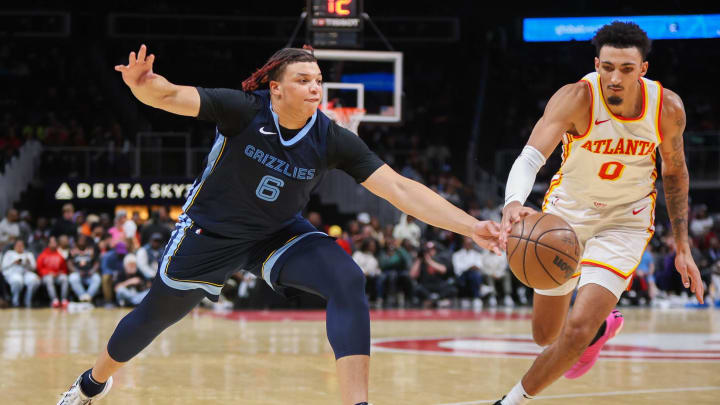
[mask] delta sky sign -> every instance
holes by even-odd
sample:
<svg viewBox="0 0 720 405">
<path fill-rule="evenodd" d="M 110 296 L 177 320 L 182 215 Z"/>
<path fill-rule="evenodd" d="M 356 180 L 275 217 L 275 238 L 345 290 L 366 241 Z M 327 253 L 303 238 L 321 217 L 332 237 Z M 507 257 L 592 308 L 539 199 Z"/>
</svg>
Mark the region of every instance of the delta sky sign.
<svg viewBox="0 0 720 405">
<path fill-rule="evenodd" d="M 157 200 L 162 200 L 166 202 L 181 202 L 185 200 L 192 186 L 192 183 L 150 180 L 132 181 L 111 181 L 91 180 L 79 181 L 66 181 L 59 184 L 54 184 L 49 191 L 57 201 L 116 202 L 139 202 Z"/>
</svg>

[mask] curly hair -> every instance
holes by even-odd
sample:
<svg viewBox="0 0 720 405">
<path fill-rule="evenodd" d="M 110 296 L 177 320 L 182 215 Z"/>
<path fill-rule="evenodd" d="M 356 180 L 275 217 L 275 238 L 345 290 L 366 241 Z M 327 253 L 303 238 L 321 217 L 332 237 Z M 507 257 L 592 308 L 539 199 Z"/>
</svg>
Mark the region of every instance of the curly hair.
<svg viewBox="0 0 720 405">
<path fill-rule="evenodd" d="M 265 64 L 244 81 L 242 83 L 242 89 L 245 91 L 253 91 L 260 87 L 260 85 L 267 83 L 271 80 L 276 80 L 281 77 L 284 72 L 285 68 L 288 64 L 300 62 L 318 62 L 314 55 L 314 49 L 309 45 L 304 45 L 302 49 L 296 48 L 283 48 L 271 56 Z"/>
<path fill-rule="evenodd" d="M 610 24 L 605 25 L 598 30 L 592 40 L 592 44 L 595 46 L 597 56 L 599 56 L 600 50 L 605 44 L 616 48 L 625 48 L 636 47 L 640 52 L 644 62 L 651 49 L 651 41 L 644 30 L 643 30 L 636 24 L 632 22 L 627 22 L 615 21 Z"/>
</svg>

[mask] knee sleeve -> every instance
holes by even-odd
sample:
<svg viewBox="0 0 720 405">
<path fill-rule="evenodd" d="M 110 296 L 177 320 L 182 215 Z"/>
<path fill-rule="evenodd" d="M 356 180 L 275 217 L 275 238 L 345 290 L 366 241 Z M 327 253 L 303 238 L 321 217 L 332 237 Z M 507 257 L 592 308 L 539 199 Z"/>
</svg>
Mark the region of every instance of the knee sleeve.
<svg viewBox="0 0 720 405">
<path fill-rule="evenodd" d="M 188 313 L 203 299 L 204 295 L 200 290 L 192 290 L 180 292 L 164 285 L 160 279 L 156 278 L 145 300 L 121 320 L 110 339 L 107 347 L 108 353 L 113 360 L 120 362 L 127 362 L 141 351 L 148 345 L 164 330 L 181 319 Z"/>
</svg>

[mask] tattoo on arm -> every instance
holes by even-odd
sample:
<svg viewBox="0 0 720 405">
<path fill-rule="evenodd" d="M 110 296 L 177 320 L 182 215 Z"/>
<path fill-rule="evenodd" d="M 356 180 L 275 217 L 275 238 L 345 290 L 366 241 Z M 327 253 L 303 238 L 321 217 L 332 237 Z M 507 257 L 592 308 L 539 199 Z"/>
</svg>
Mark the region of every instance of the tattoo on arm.
<svg viewBox="0 0 720 405">
<path fill-rule="evenodd" d="M 687 170 L 685 169 L 677 174 L 663 176 L 664 189 L 668 213 L 671 221 L 673 236 L 676 242 L 687 242 L 688 234 L 688 199 L 689 177 Z"/>
</svg>

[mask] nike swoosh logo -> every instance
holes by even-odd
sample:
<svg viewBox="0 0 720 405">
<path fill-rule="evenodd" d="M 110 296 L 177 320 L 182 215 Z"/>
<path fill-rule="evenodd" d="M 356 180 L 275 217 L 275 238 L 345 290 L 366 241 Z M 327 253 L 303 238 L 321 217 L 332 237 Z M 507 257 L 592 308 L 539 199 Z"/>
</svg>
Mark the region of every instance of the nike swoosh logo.
<svg viewBox="0 0 720 405">
<path fill-rule="evenodd" d="M 259 130 L 260 133 L 266 135 L 273 135 L 278 134 L 275 132 L 269 132 L 264 130 L 264 127 L 261 127 Z"/>
<path fill-rule="evenodd" d="M 644 208 L 637 209 L 633 209 L 632 213 L 634 214 L 632 215 L 636 215 L 642 211 L 646 208 L 648 207 L 642 207 Z"/>
<path fill-rule="evenodd" d="M 609 121 L 611 120 L 607 119 L 602 121 L 598 121 L 596 118 L 595 123 L 595 125 L 598 125 L 605 122 Z"/>
</svg>

